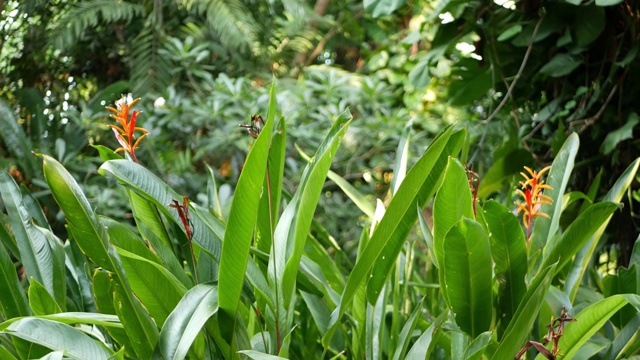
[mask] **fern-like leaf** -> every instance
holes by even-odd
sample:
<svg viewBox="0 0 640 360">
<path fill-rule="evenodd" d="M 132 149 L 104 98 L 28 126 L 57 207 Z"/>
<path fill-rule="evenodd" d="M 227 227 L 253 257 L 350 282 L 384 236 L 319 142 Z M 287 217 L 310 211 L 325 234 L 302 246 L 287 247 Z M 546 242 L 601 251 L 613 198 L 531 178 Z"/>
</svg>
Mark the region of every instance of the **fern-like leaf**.
<svg viewBox="0 0 640 360">
<path fill-rule="evenodd" d="M 132 90 L 138 97 L 150 91 L 154 91 L 163 90 L 171 84 L 171 68 L 167 58 L 161 55 L 162 41 L 161 31 L 155 27 L 146 27 L 136 38 L 133 42 L 135 45 L 132 49 L 131 80 Z"/>
<path fill-rule="evenodd" d="M 26 134 L 24 130 L 19 124 L 13 109 L 2 99 L 0 99 L 0 137 L 4 142 L 7 149 L 14 157 L 15 161 L 19 163 L 23 171 L 27 172 L 29 176 L 33 176 L 37 168 L 34 158 L 29 152 L 32 150 L 31 140 Z"/>
<path fill-rule="evenodd" d="M 143 16 L 145 12 L 145 7 L 140 4 L 129 3 L 121 0 L 91 0 L 87 1 L 81 1 L 75 4 L 72 9 L 62 16 L 53 30 L 52 36 L 49 44 L 58 49 L 63 50 L 72 45 L 77 41 L 83 38 L 83 35 L 87 30 L 96 26 L 100 23 L 106 23 L 127 22 L 137 16 Z"/>
<path fill-rule="evenodd" d="M 218 35 L 223 45 L 230 49 L 237 49 L 241 50 L 252 49 L 255 43 L 257 30 L 256 23 L 249 10 L 240 0 L 182 0 L 183 5 L 189 10 L 206 16 L 208 24 Z"/>
</svg>

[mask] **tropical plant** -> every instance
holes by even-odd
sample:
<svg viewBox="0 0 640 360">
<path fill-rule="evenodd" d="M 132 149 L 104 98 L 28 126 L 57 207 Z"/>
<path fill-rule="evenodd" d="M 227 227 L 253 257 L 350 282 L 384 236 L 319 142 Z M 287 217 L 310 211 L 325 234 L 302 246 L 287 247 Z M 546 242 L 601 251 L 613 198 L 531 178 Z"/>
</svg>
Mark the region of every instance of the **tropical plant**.
<svg viewBox="0 0 640 360">
<path fill-rule="evenodd" d="M 46 183 L 66 218 L 68 238 L 54 234 L 39 206 L 26 189 L 20 189 L 7 171 L 0 172 L 0 192 L 10 225 L 0 231 L 0 307 L 4 321 L 0 325 L 0 354 L 5 358 L 69 357 L 83 359 L 132 358 L 300 358 L 304 357 L 504 359 L 538 350 L 550 359 L 561 353 L 567 358 L 631 356 L 640 352 L 636 336 L 640 307 L 636 253 L 631 267 L 603 277 L 591 263 L 609 220 L 640 167 L 640 158 L 635 160 L 601 200 L 593 193 L 565 192 L 579 146 L 578 134 L 571 134 L 548 171 L 529 171 L 521 185 L 525 197 L 523 225 L 509 208 L 493 200 L 481 202 L 476 198 L 480 176 L 467 170 L 456 157 L 465 146 L 466 131 L 449 126 L 436 136 L 419 160 L 409 168 L 407 151 L 399 151 L 390 200 L 374 207 L 360 192 L 329 169 L 352 120 L 348 111 L 336 116 L 330 130 L 306 165 L 293 195 L 284 190 L 283 177 L 288 134 L 284 117 L 278 121 L 275 90 L 272 85 L 264 124 L 258 115 L 246 126 L 254 140 L 237 182 L 228 215 L 224 216 L 215 179 L 211 177 L 203 206 L 182 196 L 134 159 L 136 141 L 134 115 L 126 114 L 134 100 L 125 98 L 115 109 L 122 130 L 114 131 L 130 159 L 124 159 L 106 147 L 97 146 L 104 161 L 99 172 L 117 180 L 129 201 L 135 228 L 101 215 L 92 207 L 71 173 L 54 157 L 41 155 Z M 354 263 L 313 217 L 327 176 L 342 188 L 372 223 L 362 230 Z M 569 221 L 560 221 L 568 204 L 581 200 L 581 210 Z M 433 200 L 433 228 L 424 216 L 423 208 Z M 417 221 L 423 238 L 411 235 Z"/>
</svg>

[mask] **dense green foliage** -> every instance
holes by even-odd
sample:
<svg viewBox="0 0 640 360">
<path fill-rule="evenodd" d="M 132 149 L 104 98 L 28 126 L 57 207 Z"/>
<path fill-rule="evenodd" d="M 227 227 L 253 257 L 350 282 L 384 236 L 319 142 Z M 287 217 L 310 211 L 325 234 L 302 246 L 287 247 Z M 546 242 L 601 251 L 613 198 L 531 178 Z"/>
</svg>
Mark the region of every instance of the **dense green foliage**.
<svg viewBox="0 0 640 360">
<path fill-rule="evenodd" d="M 0 200 L 0 359 L 240 358 L 503 359 L 516 357 L 617 359 L 639 356 L 640 251 L 637 220 L 639 151 L 636 138 L 638 86 L 632 80 L 640 75 L 640 7 L 636 2 L 616 0 L 485 1 L 321 0 L 314 1 L 196 0 L 165 1 L 69 0 L 55 2 L 0 0 Z M 131 114 L 128 105 L 127 92 L 141 98 Z"/>
</svg>

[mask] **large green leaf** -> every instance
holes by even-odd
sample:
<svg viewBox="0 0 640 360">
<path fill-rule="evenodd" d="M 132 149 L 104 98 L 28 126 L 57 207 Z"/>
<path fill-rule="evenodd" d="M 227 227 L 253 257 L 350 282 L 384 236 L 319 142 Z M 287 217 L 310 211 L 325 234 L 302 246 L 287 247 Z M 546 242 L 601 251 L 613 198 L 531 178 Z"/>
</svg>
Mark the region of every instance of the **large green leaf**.
<svg viewBox="0 0 640 360">
<path fill-rule="evenodd" d="M 11 318 L 31 315 L 31 311 L 28 305 L 26 296 L 18 278 L 16 270 L 4 246 L 0 246 L 0 308 L 6 317 L 7 318 Z"/>
<path fill-rule="evenodd" d="M 492 263 L 489 239 L 483 227 L 472 219 L 464 218 L 449 230 L 444 239 L 441 271 L 443 275 L 444 292 L 446 292 L 449 305 L 454 315 L 456 324 L 466 333 L 473 338 L 490 329 L 493 318 Z"/>
<path fill-rule="evenodd" d="M 430 355 L 432 350 L 435 346 L 434 338 L 437 338 L 439 330 L 443 323 L 445 319 L 446 314 L 442 314 L 423 332 L 413 345 L 407 354 L 404 360 L 419 360 L 430 359 Z"/>
<path fill-rule="evenodd" d="M 499 309 L 498 314 L 502 330 L 506 327 L 524 296 L 527 290 L 525 279 L 527 268 L 526 240 L 519 221 L 508 208 L 495 201 L 487 201 L 483 207 L 483 215 L 488 227 L 492 258 L 495 264 L 495 277 L 499 285 L 498 296 L 498 303 Z M 503 334 L 501 330 L 499 336 Z"/>
<path fill-rule="evenodd" d="M 58 313 L 30 317 L 33 318 L 45 319 L 70 325 L 81 324 L 91 324 L 103 326 L 109 329 L 117 328 L 122 329 L 123 327 L 117 316 L 105 314 L 85 312 L 68 312 L 64 313 Z M 0 331 L 3 331 L 13 323 L 25 318 L 26 317 L 20 318 L 12 318 L 0 324 Z"/>
<path fill-rule="evenodd" d="M 548 62 L 540 69 L 540 73 L 554 77 L 562 77 L 568 75 L 574 71 L 577 67 L 581 65 L 581 62 L 575 59 L 575 57 L 568 54 L 562 53 L 557 54 Z"/>
<path fill-rule="evenodd" d="M 341 317 L 358 290 L 363 281 L 368 280 L 372 267 L 381 265 L 380 260 L 384 258 L 387 264 L 380 271 L 381 280 L 371 276 L 378 282 L 369 284 L 372 288 L 376 288 L 367 299 L 372 298 L 384 282 L 403 242 L 418 216 L 416 208 L 423 205 L 433 193 L 440 179 L 441 173 L 446 165 L 447 157 L 458 152 L 465 132 L 458 132 L 452 137 L 453 128 L 449 127 L 436 138 L 423 155 L 409 172 L 394 197 L 371 238 L 359 256 L 356 264 L 351 272 L 344 289 L 339 306 L 332 313 L 331 328 L 323 338 L 323 344 L 327 347 Z"/>
<path fill-rule="evenodd" d="M 271 146 L 269 152 L 268 169 L 268 173 L 263 186 L 264 189 L 269 189 L 271 196 L 261 196 L 258 214 L 255 245 L 256 248 L 266 254 L 270 253 L 273 245 L 273 234 L 280 212 L 280 204 L 281 200 L 286 153 L 286 124 L 284 118 L 278 123 L 271 140 Z M 269 114 L 275 111 L 275 101 L 274 103 L 274 109 L 270 110 Z M 266 268 L 266 265 L 262 267 Z"/>
<path fill-rule="evenodd" d="M 457 223 L 464 217 L 472 219 L 475 218 L 473 210 L 472 197 L 467 176 L 464 168 L 457 159 L 449 157 L 442 184 L 435 198 L 433 207 L 433 237 L 434 251 L 439 268 L 442 270 L 442 265 L 444 261 L 444 246 L 445 236 L 453 226 Z M 439 275 L 440 283 L 444 285 L 444 272 L 440 270 Z M 448 292 L 444 291 L 442 293 L 445 300 L 448 304 Z"/>
<path fill-rule="evenodd" d="M 605 297 L 618 294 L 625 294 L 627 293 L 638 294 L 638 280 L 637 267 L 635 264 L 627 268 L 623 267 L 619 267 L 616 274 L 607 274 L 602 280 L 602 292 Z M 634 318 L 638 311 L 628 304 L 611 318 L 611 321 L 614 326 L 621 329 L 626 326 L 628 322 Z"/>
<path fill-rule="evenodd" d="M 592 4 L 588 6 L 580 6 L 574 9 L 575 18 L 574 25 L 571 29 L 575 31 L 576 43 L 577 47 L 585 47 L 594 42 L 601 34 L 604 30 L 607 21 L 604 9 L 598 6 Z"/>
<path fill-rule="evenodd" d="M 233 334 L 235 325 L 236 313 L 244 281 L 250 247 L 253 237 L 263 185 L 267 169 L 269 151 L 275 114 L 271 111 L 256 141 L 248 154 L 236 187 L 226 229 L 220 258 L 219 285 L 222 290 L 219 295 L 219 305 L 223 312 L 228 315 L 232 322 L 230 326 L 225 324 L 229 333 Z M 273 83 L 270 92 L 270 103 L 275 105 L 275 83 Z"/>
<path fill-rule="evenodd" d="M 182 201 L 182 197 L 172 189 L 158 177 L 143 166 L 128 160 L 112 160 L 104 163 L 99 170 L 103 175 L 107 173 L 111 174 L 121 183 L 134 191 L 150 202 L 164 215 L 178 226 L 182 226 L 177 210 L 169 206 L 174 200 Z M 219 259 L 222 246 L 222 237 L 224 233 L 224 225 L 207 211 L 209 217 L 205 220 L 202 212 L 194 211 L 190 214 L 193 227 L 193 241 L 215 257 L 213 258 Z"/>
<path fill-rule="evenodd" d="M 575 316 L 576 322 L 567 323 L 564 330 L 564 336 L 560 339 L 558 347 L 563 354 L 565 354 L 565 359 L 571 359 L 576 353 L 596 332 L 600 330 L 609 319 L 613 315 L 624 306 L 629 303 L 635 307 L 637 311 L 640 311 L 640 296 L 633 294 L 626 294 L 624 295 L 615 295 L 601 300 L 587 307 Z"/>
<path fill-rule="evenodd" d="M 49 294 L 45 287 L 36 280 L 32 278 L 30 282 L 29 290 L 28 291 L 29 305 L 35 315 L 44 315 L 58 313 L 62 312 L 60 307 L 50 293 Z"/>
<path fill-rule="evenodd" d="M 139 357 L 145 358 L 149 357 L 157 340 L 158 332 L 156 325 L 148 314 L 142 307 L 131 290 L 120 260 L 114 247 L 110 244 L 108 234 L 104 226 L 93 212 L 80 187 L 72 176 L 59 162 L 47 155 L 43 155 L 43 165 L 45 178 L 54 198 L 64 212 L 67 220 L 71 236 L 87 256 L 104 269 L 111 271 L 117 284 L 116 291 L 119 315 L 124 314 L 127 318 L 121 318 L 127 332 L 134 344 L 134 348 Z"/>
<path fill-rule="evenodd" d="M 629 115 L 626 123 L 621 127 L 616 130 L 612 131 L 608 133 L 600 147 L 600 152 L 605 155 L 607 155 L 613 151 L 619 143 L 625 140 L 633 138 L 633 130 L 640 121 L 640 117 L 637 113 L 633 113 Z"/>
<path fill-rule="evenodd" d="M 187 290 L 187 288 L 165 268 L 154 262 L 123 249 L 117 248 L 119 254 L 133 291 L 159 326 L 161 327 L 171 312 Z"/>
<path fill-rule="evenodd" d="M 331 164 L 336 153 L 341 140 L 349 126 L 352 116 L 347 110 L 337 117 L 332 127 L 320 145 L 316 153 L 304 170 L 300 183 L 294 195 L 284 211 L 276 228 L 274 236 L 275 253 L 272 257 L 269 265 L 270 269 L 275 269 L 276 278 L 275 283 L 282 288 L 283 305 L 287 309 L 291 300 L 295 286 L 298 269 L 315 210 Z"/>
<path fill-rule="evenodd" d="M 373 18 L 378 18 L 378 17 L 391 14 L 405 4 L 405 0 L 364 0 L 364 6 L 366 11 L 372 14 Z"/>
<path fill-rule="evenodd" d="M 117 319 L 117 315 L 114 305 L 115 281 L 104 271 L 100 270 L 96 270 L 92 279 L 93 293 L 95 297 L 95 303 L 98 311 L 102 314 L 109 316 L 115 316 Z M 120 328 L 109 327 L 105 327 L 110 336 L 122 347 L 125 348 L 126 352 L 129 357 L 134 357 L 138 356 L 135 351 L 130 338 L 127 334 L 121 323 L 120 324 Z"/>
<path fill-rule="evenodd" d="M 9 215 L 11 223 L 11 229 L 17 241 L 19 256 L 29 278 L 33 278 L 43 285 L 51 295 L 61 304 L 65 304 L 66 294 L 64 276 L 64 255 L 61 243 L 51 235 L 49 240 L 43 230 L 32 223 L 32 219 L 23 203 L 22 192 L 11 176 L 4 169 L 0 174 L 0 194 Z"/>
<path fill-rule="evenodd" d="M 128 192 L 131 207 L 135 222 L 141 236 L 149 242 L 149 245 L 162 260 L 165 266 L 184 286 L 189 287 L 193 284 L 182 267 L 172 247 L 172 244 L 157 207 L 150 201 L 133 191 Z"/>
<path fill-rule="evenodd" d="M 558 268 L 564 267 L 601 226 L 607 223 L 609 218 L 618 207 L 616 204 L 608 202 L 603 202 L 592 205 L 588 208 L 573 221 L 562 235 L 559 241 L 555 243 L 544 255 L 542 268 L 546 267 L 558 261 L 559 265 Z"/>
<path fill-rule="evenodd" d="M 7 149 L 11 151 L 20 165 L 27 174 L 33 175 L 37 170 L 35 158 L 30 154 L 33 148 L 30 138 L 26 134 L 24 130 L 20 125 L 16 117 L 14 109 L 8 105 L 5 99 L 0 99 L 0 134 Z"/>
<path fill-rule="evenodd" d="M 579 138 L 576 133 L 572 133 L 566 140 L 552 164 L 546 182 L 553 189 L 545 191 L 545 194 L 553 199 L 552 203 L 548 205 L 542 205 L 539 212 L 548 214 L 551 218 L 537 217 L 534 222 L 533 231 L 530 240 L 530 252 L 533 252 L 541 248 L 551 241 L 558 229 L 561 214 L 562 204 L 562 195 L 563 195 L 573 169 L 575 159 L 579 146 Z"/>
<path fill-rule="evenodd" d="M 422 304 L 424 298 L 416 305 L 416 307 L 409 318 L 408 318 L 399 335 L 398 343 L 395 350 L 393 354 L 393 360 L 398 360 L 405 355 L 413 332 L 415 328 L 417 323 L 418 315 L 422 310 Z"/>
<path fill-rule="evenodd" d="M 564 290 L 572 301 L 575 299 L 581 280 L 590 265 L 591 259 L 598 245 L 598 243 L 610 219 L 610 216 L 593 235 L 588 241 L 580 250 L 577 255 L 572 268 L 567 276 L 565 284 Z M 634 162 L 629 165 L 625 171 L 619 178 L 603 199 L 603 201 L 609 201 L 615 203 L 621 202 L 620 201 L 634 180 L 640 166 L 640 158 L 637 158 Z"/>
<path fill-rule="evenodd" d="M 66 356 L 73 359 L 83 359 L 92 360 L 107 359 L 113 354 L 112 350 L 108 349 L 105 345 L 94 340 L 83 332 L 68 325 L 54 321 L 43 319 L 30 317 L 21 319 L 8 326 L 3 332 L 33 343 L 55 350 L 64 351 Z"/>
<path fill-rule="evenodd" d="M 460 151 L 466 131 L 459 131 L 453 132 L 447 131 L 440 134 L 427 151 L 409 171 L 392 200 L 386 212 L 377 229 L 373 234 L 369 245 L 384 242 L 384 247 L 381 252 L 376 255 L 371 276 L 367 284 L 367 299 L 371 303 L 380 292 L 410 231 L 413 227 L 417 219 L 416 207 L 422 208 L 435 192 L 443 178 L 442 174 L 449 161 Z M 427 155 L 432 146 L 434 150 L 431 154 Z M 364 254 L 366 260 L 369 254 Z"/>
<path fill-rule="evenodd" d="M 520 348 L 524 345 L 538 315 L 542 303 L 554 277 L 557 264 L 553 264 L 552 266 L 542 269 L 531 282 L 525 295 L 519 305 L 501 339 L 499 339 L 499 344 L 491 359 L 496 360 L 509 359 L 514 357 Z"/>
<path fill-rule="evenodd" d="M 157 346 L 153 357 L 171 360 L 184 359 L 196 337 L 208 319 L 218 311 L 218 287 L 215 285 L 203 284 L 199 284 L 188 291 L 183 297 L 168 317 L 162 328 Z"/>
</svg>

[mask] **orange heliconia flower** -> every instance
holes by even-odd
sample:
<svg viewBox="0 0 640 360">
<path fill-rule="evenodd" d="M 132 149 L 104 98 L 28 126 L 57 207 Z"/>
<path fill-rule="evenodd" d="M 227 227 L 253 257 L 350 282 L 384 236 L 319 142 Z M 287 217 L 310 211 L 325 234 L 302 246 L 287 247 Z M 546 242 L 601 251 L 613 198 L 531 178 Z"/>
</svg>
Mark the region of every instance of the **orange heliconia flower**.
<svg viewBox="0 0 640 360">
<path fill-rule="evenodd" d="M 137 116 L 141 112 L 133 110 L 130 116 L 129 114 L 131 107 L 138 102 L 141 98 L 132 99 L 131 93 L 127 96 L 123 95 L 121 99 L 115 103 L 116 107 L 107 107 L 107 109 L 115 113 L 110 115 L 113 118 L 123 127 L 119 127 L 115 125 L 109 125 L 112 129 L 121 147 L 115 150 L 115 152 L 125 151 L 129 153 L 134 161 L 138 162 L 134 152 L 138 147 L 140 141 L 148 135 L 149 131 L 143 128 L 134 126 L 136 125 Z M 134 131 L 139 131 L 144 133 L 134 141 L 135 137 Z"/>
<path fill-rule="evenodd" d="M 526 180 L 518 182 L 523 190 L 516 190 L 523 198 L 526 202 L 523 204 L 518 202 L 514 203 L 518 206 L 518 215 L 521 211 L 523 214 L 523 224 L 527 231 L 527 244 L 530 237 L 531 226 L 534 216 L 549 218 L 548 214 L 539 211 L 542 204 L 551 204 L 553 200 L 549 196 L 543 195 L 543 190 L 547 189 L 550 190 L 553 188 L 549 185 L 545 184 L 541 177 L 550 170 L 550 166 L 543 168 L 540 172 L 534 171 L 528 167 L 523 167 L 527 170 L 528 174 L 522 172 L 520 173 L 524 178 Z"/>
</svg>

